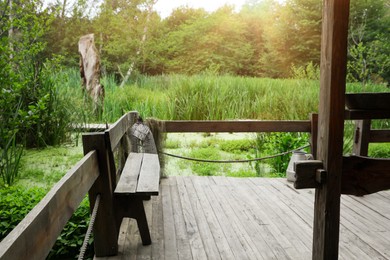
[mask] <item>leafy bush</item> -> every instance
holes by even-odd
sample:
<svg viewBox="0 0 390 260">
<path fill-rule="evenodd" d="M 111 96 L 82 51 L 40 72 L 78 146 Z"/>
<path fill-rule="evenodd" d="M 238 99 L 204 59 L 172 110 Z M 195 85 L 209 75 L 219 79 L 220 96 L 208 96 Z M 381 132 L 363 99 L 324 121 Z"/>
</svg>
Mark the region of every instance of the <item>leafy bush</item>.
<svg viewBox="0 0 390 260">
<path fill-rule="evenodd" d="M 31 188 L 27 189 L 23 187 L 11 186 L 0 190 L 0 241 L 8 235 L 27 214 L 45 195 L 47 191 L 46 189 L 38 188 Z M 49 254 L 48 259 L 72 259 L 77 258 L 82 243 L 89 223 L 89 204 L 87 199 L 84 199 L 80 206 L 73 215 L 63 230 Z M 93 257 L 93 249 L 91 244 L 94 240 L 90 240 L 90 245 L 86 253 L 86 257 Z"/>
<path fill-rule="evenodd" d="M 87 230 L 89 223 L 90 219 L 89 202 L 86 197 L 82 202 L 79 207 L 72 216 L 69 221 L 66 225 L 61 233 L 52 249 L 49 254 L 47 259 L 71 259 L 77 258 Z M 94 253 L 92 244 L 93 242 L 93 238 L 91 238 L 84 258 L 93 257 Z"/>
<path fill-rule="evenodd" d="M 269 156 L 278 154 L 286 152 L 292 150 L 296 149 L 308 143 L 308 134 L 296 133 L 262 133 L 257 135 L 257 146 L 255 152 L 256 156 Z M 267 161 L 273 169 L 276 175 L 280 177 L 284 177 L 291 155 L 288 154 L 280 156 L 267 160 Z M 260 171 L 260 162 L 255 162 L 255 168 L 259 175 L 261 175 Z"/>
<path fill-rule="evenodd" d="M 10 232 L 44 196 L 46 194 L 46 190 L 39 188 L 32 188 L 28 189 L 20 187 L 14 186 L 16 187 L 8 187 L 0 190 L 0 241 Z"/>
</svg>

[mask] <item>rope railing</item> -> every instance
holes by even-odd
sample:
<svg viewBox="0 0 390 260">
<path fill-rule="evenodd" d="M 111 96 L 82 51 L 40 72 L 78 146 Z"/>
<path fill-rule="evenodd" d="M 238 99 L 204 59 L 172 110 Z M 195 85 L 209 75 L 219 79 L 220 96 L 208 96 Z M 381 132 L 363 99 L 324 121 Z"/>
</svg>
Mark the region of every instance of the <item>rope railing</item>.
<svg viewBox="0 0 390 260">
<path fill-rule="evenodd" d="M 258 161 L 275 158 L 281 156 L 289 154 L 302 149 L 306 148 L 310 146 L 310 144 L 307 144 L 307 145 L 291 150 L 281 153 L 269 156 L 258 158 L 249 159 L 235 160 L 210 160 L 204 159 L 192 158 L 184 156 L 176 155 L 170 153 L 159 151 L 159 154 L 181 159 L 193 161 L 211 163 L 242 163 Z"/>
<path fill-rule="evenodd" d="M 92 232 L 93 227 L 95 222 L 100 202 L 100 194 L 98 194 L 96 198 L 93 210 L 91 216 L 90 221 L 85 237 L 82 245 L 80 249 L 80 253 L 78 257 L 78 260 L 83 260 L 86 252 L 87 248 Z"/>
</svg>

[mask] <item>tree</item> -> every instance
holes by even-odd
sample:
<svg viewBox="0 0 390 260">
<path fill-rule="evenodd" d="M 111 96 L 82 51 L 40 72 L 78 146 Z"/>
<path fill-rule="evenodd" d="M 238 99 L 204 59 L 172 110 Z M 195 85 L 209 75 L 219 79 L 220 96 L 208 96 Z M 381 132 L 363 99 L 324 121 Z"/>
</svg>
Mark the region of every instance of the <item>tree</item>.
<svg viewBox="0 0 390 260">
<path fill-rule="evenodd" d="M 180 17 L 181 23 L 173 23 L 169 19 L 170 24 L 174 24 L 174 30 L 168 32 L 165 42 L 167 57 L 167 70 L 172 73 L 180 73 L 195 74 L 207 71 L 220 74 L 220 73 L 239 74 L 245 67 L 252 54 L 252 50 L 250 44 L 245 41 L 244 32 L 245 25 L 240 19 L 239 15 L 233 12 L 232 7 L 225 6 L 210 14 L 201 10 L 195 11 L 191 9 L 182 9 L 180 12 L 188 12 L 189 16 L 185 19 L 183 13 L 179 16 L 175 14 L 175 17 Z M 190 16 L 195 14 L 199 16 L 194 19 Z"/>
<path fill-rule="evenodd" d="M 348 67 L 348 80 L 366 83 L 370 81 L 390 83 L 390 13 L 388 1 L 382 0 L 358 0 L 351 3 L 349 36 Z"/>
</svg>

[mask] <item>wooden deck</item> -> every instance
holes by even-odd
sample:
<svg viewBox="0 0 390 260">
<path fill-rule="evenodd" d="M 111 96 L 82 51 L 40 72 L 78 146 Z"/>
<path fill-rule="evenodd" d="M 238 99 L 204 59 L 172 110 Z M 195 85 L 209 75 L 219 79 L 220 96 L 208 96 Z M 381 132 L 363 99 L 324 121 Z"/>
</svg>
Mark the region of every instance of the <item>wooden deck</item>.
<svg viewBox="0 0 390 260">
<path fill-rule="evenodd" d="M 128 219 L 123 220 L 119 240 L 119 256 L 94 259 L 164 259 L 168 260 L 185 259 L 311 259 L 313 214 L 314 190 L 295 190 L 292 185 L 283 179 L 206 177 L 170 177 L 162 180 L 160 196 L 145 202 L 152 240 L 152 246 L 142 246 L 134 220 Z M 390 259 L 390 190 L 362 197 L 342 196 L 340 238 L 340 259 Z"/>
</svg>

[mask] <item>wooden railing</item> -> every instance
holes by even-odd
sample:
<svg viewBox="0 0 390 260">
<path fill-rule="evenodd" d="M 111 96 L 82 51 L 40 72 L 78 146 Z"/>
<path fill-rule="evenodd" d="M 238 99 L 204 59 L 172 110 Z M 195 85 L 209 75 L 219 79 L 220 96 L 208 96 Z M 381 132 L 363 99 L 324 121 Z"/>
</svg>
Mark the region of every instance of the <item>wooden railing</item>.
<svg viewBox="0 0 390 260">
<path fill-rule="evenodd" d="M 0 244 L 0 259 L 4 260 L 13 259 L 44 259 L 48 254 L 66 223 L 77 208 L 91 187 L 99 177 L 98 159 L 96 151 L 91 151 L 86 154 L 83 159 L 76 164 L 48 193 L 28 214 L 19 224 Z"/>
<path fill-rule="evenodd" d="M 94 242 L 96 255 L 105 256 L 117 254 L 117 241 L 119 226 L 116 222 L 113 206 L 113 191 L 116 185 L 116 168 L 123 168 L 126 145 L 123 138 L 131 125 L 131 121 L 138 113 L 132 112 L 125 115 L 107 130 L 103 132 L 83 134 L 83 142 L 84 156 L 48 193 L 28 214 L 0 244 L 0 260 L 19 259 L 43 259 L 47 256 L 64 227 L 87 193 L 89 194 L 90 205 L 93 206 L 97 195 L 101 195 L 100 204 L 94 228 Z M 118 167 L 114 163 L 114 152 L 120 156 Z"/>
<path fill-rule="evenodd" d="M 118 180 L 118 174 L 122 171 L 130 146 L 127 136 L 128 131 L 138 116 L 138 112 L 129 112 L 123 116 L 107 130 L 103 132 L 87 133 L 82 137 L 85 156 L 56 184 L 42 200 L 0 244 L 0 259 L 42 259 L 46 257 L 54 244 L 61 231 L 84 197 L 88 192 L 91 207 L 99 193 L 101 198 L 94 228 L 94 243 L 96 256 L 105 256 L 116 255 L 118 251 L 117 241 L 119 232 L 120 224 L 116 218 L 115 207 L 116 207 L 113 194 Z M 318 119 L 317 115 L 313 114 L 311 120 L 293 121 L 269 121 L 247 120 L 223 121 L 163 121 L 166 133 L 188 132 L 306 132 L 311 133 L 312 154 L 316 154 Z M 371 130 L 370 135 L 381 136 L 369 139 L 372 141 L 381 138 L 388 141 L 388 132 L 377 133 Z"/>
</svg>

